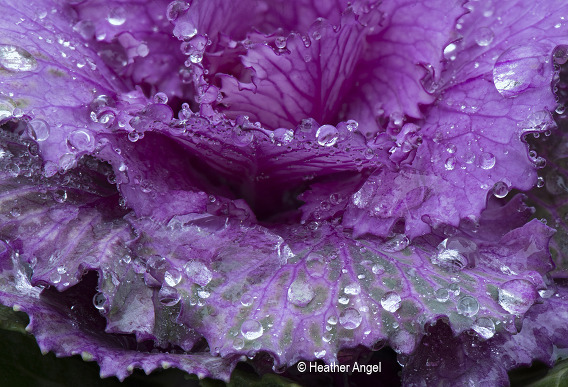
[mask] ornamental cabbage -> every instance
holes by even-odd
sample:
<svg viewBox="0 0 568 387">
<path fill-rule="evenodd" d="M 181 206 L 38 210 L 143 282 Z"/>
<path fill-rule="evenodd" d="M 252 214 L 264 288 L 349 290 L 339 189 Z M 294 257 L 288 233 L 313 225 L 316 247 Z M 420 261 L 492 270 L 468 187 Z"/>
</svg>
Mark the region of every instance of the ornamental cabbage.
<svg viewBox="0 0 568 387">
<path fill-rule="evenodd" d="M 98 361 L 101 377 L 117 376 L 121 381 L 135 369 L 178 368 L 198 376 L 229 380 L 232 370 L 246 355 L 260 371 L 267 361 L 278 373 L 302 360 L 330 364 L 357 360 L 362 347 L 375 351 L 387 345 L 397 353 L 404 385 L 507 385 L 507 370 L 538 360 L 552 366 L 567 346 L 568 312 L 566 210 L 566 123 L 568 39 L 566 1 L 411 1 L 199 0 L 187 1 L 141 0 L 31 0 L 25 4 L 15 0 L 3 0 L 0 32 L 0 303 L 29 314 L 28 331 L 34 335 L 42 351 Z"/>
</svg>

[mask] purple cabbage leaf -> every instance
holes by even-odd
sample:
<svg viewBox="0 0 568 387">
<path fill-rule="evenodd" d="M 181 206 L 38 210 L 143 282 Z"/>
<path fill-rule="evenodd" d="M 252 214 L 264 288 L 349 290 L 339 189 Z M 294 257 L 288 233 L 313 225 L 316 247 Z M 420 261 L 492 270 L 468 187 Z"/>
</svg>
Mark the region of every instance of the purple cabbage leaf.
<svg viewBox="0 0 568 387">
<path fill-rule="evenodd" d="M 219 1 L 33 1 L 27 4 L 9 0 L 1 3 L 0 47 L 0 303 L 29 314 L 27 330 L 34 335 L 42 351 L 98 361 L 101 376 L 127 377 L 135 369 L 176 368 L 204 377 L 228 380 L 238 361 L 268 353 L 275 372 L 305 361 L 342 362 L 340 352 L 362 346 L 375 350 L 388 345 L 397 353 L 404 385 L 508 384 L 507 371 L 537 360 L 552 366 L 566 344 L 565 236 L 564 95 L 567 34 L 562 32 L 568 8 L 564 2 L 431 1 L 418 4 L 406 1 Z M 528 145 L 526 136 L 541 137 L 541 132 L 548 142 Z M 546 163 L 546 192 L 538 175 Z"/>
</svg>

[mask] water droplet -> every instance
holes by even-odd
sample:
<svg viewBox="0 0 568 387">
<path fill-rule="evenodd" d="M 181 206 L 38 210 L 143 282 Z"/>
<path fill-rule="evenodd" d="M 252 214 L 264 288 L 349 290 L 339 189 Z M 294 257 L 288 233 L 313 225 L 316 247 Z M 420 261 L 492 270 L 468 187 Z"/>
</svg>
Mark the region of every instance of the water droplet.
<svg viewBox="0 0 568 387">
<path fill-rule="evenodd" d="M 341 312 L 339 317 L 339 321 L 340 325 L 347 329 L 351 330 L 355 329 L 359 327 L 362 321 L 362 317 L 360 313 L 356 309 L 352 308 L 348 308 Z"/>
<path fill-rule="evenodd" d="M 136 142 L 141 138 L 139 133 L 135 131 L 133 131 L 128 133 L 128 137 L 129 141 L 134 142 Z"/>
<path fill-rule="evenodd" d="M 565 64 L 568 60 L 568 46 L 564 45 L 559 45 L 554 49 L 553 54 L 553 61 L 555 65 L 559 66 Z"/>
<path fill-rule="evenodd" d="M 181 281 L 182 277 L 182 275 L 179 271 L 174 269 L 169 269 L 171 270 L 166 271 L 164 275 L 164 279 L 168 286 L 174 287 L 178 285 Z"/>
<path fill-rule="evenodd" d="M 545 53 L 543 47 L 529 44 L 528 45 L 516 46 L 508 49 L 501 54 L 494 65 L 493 72 L 493 79 L 495 87 L 502 96 L 508 98 L 512 98 L 529 89 L 542 86 L 551 82 L 547 78 L 541 75 L 544 71 L 542 69 L 548 48 Z"/>
<path fill-rule="evenodd" d="M 456 165 L 456 158 L 452 156 L 446 159 L 444 166 L 446 170 L 450 171 L 454 169 Z"/>
<path fill-rule="evenodd" d="M 310 276 L 319 278 L 325 275 L 326 269 L 326 265 L 323 258 L 320 254 L 312 253 L 307 257 L 305 266 L 310 275 Z"/>
<path fill-rule="evenodd" d="M 344 296 L 340 296 L 338 300 L 339 303 L 343 305 L 347 305 L 350 301 L 348 297 Z"/>
<path fill-rule="evenodd" d="M 197 293 L 199 298 L 204 299 L 206 299 L 210 297 L 210 292 L 205 290 L 198 290 Z"/>
<path fill-rule="evenodd" d="M 233 348 L 236 350 L 240 350 L 244 348 L 244 344 L 245 344 L 244 340 L 241 338 L 235 338 L 233 342 Z"/>
<path fill-rule="evenodd" d="M 108 16 L 107 15 L 107 20 L 111 25 L 116 26 L 120 26 L 125 23 L 126 19 L 126 10 L 122 7 L 115 7 L 110 10 Z"/>
<path fill-rule="evenodd" d="M 168 100 L 168 96 L 164 93 L 163 92 L 159 92 L 155 94 L 153 98 L 154 103 L 159 104 L 167 104 Z"/>
<path fill-rule="evenodd" d="M 262 336 L 264 332 L 263 326 L 259 322 L 255 320 L 247 320 L 242 323 L 241 328 L 241 334 L 248 340 L 254 340 Z"/>
<path fill-rule="evenodd" d="M 477 245 L 472 241 L 463 237 L 448 237 L 438 245 L 436 254 L 432 256 L 431 261 L 433 264 L 449 272 L 457 272 L 462 270 L 466 267 L 472 267 L 474 266 L 479 254 Z"/>
<path fill-rule="evenodd" d="M 166 11 L 166 16 L 169 21 L 175 21 L 183 12 L 189 8 L 189 4 L 185 1 L 172 1 L 172 2 L 168 4 Z"/>
<path fill-rule="evenodd" d="M 394 351 L 399 354 L 403 353 L 408 354 L 412 352 L 416 346 L 416 340 L 414 336 L 405 330 L 397 330 L 394 334 L 390 339 L 390 343 Z"/>
<path fill-rule="evenodd" d="M 67 199 L 67 193 L 66 191 L 62 189 L 59 189 L 52 192 L 52 196 L 55 201 L 59 203 L 64 203 Z"/>
<path fill-rule="evenodd" d="M 493 195 L 498 198 L 502 198 L 506 197 L 509 191 L 509 187 L 508 186 L 505 182 L 501 181 L 500 181 L 496 183 L 495 184 L 493 188 Z"/>
<path fill-rule="evenodd" d="M 296 279 L 290 286 L 288 290 L 287 297 L 288 301 L 295 305 L 300 307 L 304 307 L 308 305 L 315 295 L 313 288 L 309 283 L 302 279 Z"/>
<path fill-rule="evenodd" d="M 20 47 L 11 45 L 0 45 L 0 65 L 7 70 L 14 71 L 34 71 L 38 65 L 36 59 L 27 51 Z"/>
<path fill-rule="evenodd" d="M 424 76 L 420 81 L 423 88 L 428 94 L 433 94 L 438 90 L 439 86 L 438 82 L 436 80 L 434 67 L 430 64 L 428 64 L 423 66 L 426 72 Z"/>
<path fill-rule="evenodd" d="M 479 160 L 480 166 L 483 170 L 488 170 L 494 167 L 496 162 L 496 158 L 493 154 L 488 152 L 483 152 L 485 153 L 482 153 Z"/>
<path fill-rule="evenodd" d="M 64 172 L 69 170 L 73 168 L 76 164 L 75 155 L 71 153 L 65 153 L 60 157 L 59 161 L 59 165 L 60 169 Z"/>
<path fill-rule="evenodd" d="M 53 271 L 50 275 L 49 279 L 51 283 L 56 284 L 58 284 L 61 280 L 61 276 L 57 271 Z"/>
<path fill-rule="evenodd" d="M 332 325 L 336 325 L 338 321 L 338 320 L 337 316 L 333 315 L 332 315 L 328 317 L 327 322 L 328 324 Z"/>
<path fill-rule="evenodd" d="M 350 120 L 346 121 L 346 126 L 348 130 L 348 131 L 352 132 L 356 130 L 358 127 L 358 122 L 354 120 Z"/>
<path fill-rule="evenodd" d="M 460 292 L 461 294 L 461 289 L 459 285 L 456 283 L 451 283 L 448 287 L 448 291 L 452 293 L 453 293 L 454 296 L 459 296 Z"/>
<path fill-rule="evenodd" d="M 94 139 L 88 131 L 84 130 L 78 130 L 69 134 L 67 140 L 71 148 L 79 151 L 92 151 L 94 148 Z"/>
<path fill-rule="evenodd" d="M 181 297 L 175 288 L 168 286 L 162 286 L 159 292 L 158 293 L 158 299 L 160 303 L 166 306 L 174 306 L 180 301 Z"/>
<path fill-rule="evenodd" d="M 457 146 L 455 144 L 451 144 L 451 143 L 447 145 L 446 150 L 448 153 L 453 154 L 457 151 Z"/>
<path fill-rule="evenodd" d="M 93 304 L 97 310 L 102 310 L 104 309 L 104 305 L 106 301 L 106 298 L 104 294 L 100 292 L 97 292 L 93 297 Z"/>
<path fill-rule="evenodd" d="M 455 43 L 449 43 L 444 49 L 443 53 L 445 58 L 450 60 L 454 60 L 456 58 L 456 54 L 457 46 Z"/>
<path fill-rule="evenodd" d="M 406 249 L 410 243 L 409 238 L 404 234 L 397 234 L 381 246 L 383 251 L 390 252 L 398 252 Z"/>
<path fill-rule="evenodd" d="M 278 128 L 273 132 L 273 136 L 272 137 L 277 145 L 285 145 L 289 143 L 293 140 L 294 134 L 293 130 L 282 128 Z"/>
<path fill-rule="evenodd" d="M 6 170 L 6 171 L 10 176 L 15 177 L 19 176 L 21 170 L 18 164 L 14 163 L 9 163 L 5 166 Z"/>
<path fill-rule="evenodd" d="M 165 258 L 159 255 L 152 255 L 147 259 L 146 263 L 147 267 L 148 267 L 155 270 L 160 270 L 165 268 L 167 264 L 167 262 Z"/>
<path fill-rule="evenodd" d="M 46 140 L 49 136 L 50 131 L 49 130 L 49 126 L 45 120 L 39 119 L 35 119 L 30 121 L 28 125 L 28 135 L 36 141 L 42 141 Z"/>
<path fill-rule="evenodd" d="M 397 311 L 399 309 L 401 305 L 401 298 L 398 294 L 398 293 L 391 291 L 392 292 L 387 292 L 382 298 L 380 302 L 382 307 L 389 312 L 393 313 Z"/>
<path fill-rule="evenodd" d="M 240 301 L 243 306 L 247 307 L 251 305 L 254 301 L 254 297 L 251 295 L 247 293 L 243 294 Z"/>
<path fill-rule="evenodd" d="M 211 280 L 213 276 L 210 270 L 202 263 L 198 261 L 191 260 L 186 263 L 184 267 L 184 271 L 186 275 L 192 282 L 197 284 L 201 286 L 206 286 Z"/>
<path fill-rule="evenodd" d="M 286 38 L 280 36 L 275 39 L 275 43 L 276 47 L 280 49 L 284 49 L 286 46 Z"/>
<path fill-rule="evenodd" d="M 440 302 L 444 302 L 448 301 L 449 297 L 449 293 L 448 289 L 444 288 L 439 288 L 441 289 L 436 290 L 435 295 L 436 299 Z"/>
<path fill-rule="evenodd" d="M 490 28 L 484 27 L 480 27 L 474 34 L 474 38 L 477 44 L 482 47 L 486 47 L 486 46 L 490 45 L 494 38 L 494 34 L 492 30 Z"/>
<path fill-rule="evenodd" d="M 529 281 L 522 279 L 516 279 L 504 283 L 499 289 L 499 304 L 508 312 L 512 314 L 521 314 L 525 312 L 533 305 L 537 298 L 537 293 L 534 285 Z"/>
<path fill-rule="evenodd" d="M 344 290 L 345 293 L 351 295 L 357 295 L 361 292 L 361 288 L 359 284 L 357 283 L 354 283 L 347 285 Z"/>
<path fill-rule="evenodd" d="M 379 275 L 385 272 L 384 267 L 378 264 L 374 264 L 371 269 L 374 274 Z"/>
<path fill-rule="evenodd" d="M 473 317 L 478 313 L 479 309 L 479 304 L 477 300 L 471 296 L 464 296 L 458 301 L 457 308 L 458 313 L 467 317 Z"/>
<path fill-rule="evenodd" d="M 314 356 L 319 359 L 323 358 L 326 354 L 326 350 L 319 350 L 321 351 L 316 351 L 314 352 Z"/>
<path fill-rule="evenodd" d="M 492 319 L 485 317 L 479 317 L 475 322 L 472 327 L 475 332 L 482 338 L 486 340 L 492 338 L 495 333 L 495 325 Z"/>
<path fill-rule="evenodd" d="M 535 131 L 540 132 L 544 132 L 555 127 L 556 125 L 552 116 L 550 112 L 543 110 L 542 110 L 531 113 L 526 120 L 519 124 L 523 132 L 533 132 Z M 533 135 L 536 134 L 538 135 L 540 133 L 533 133 Z"/>
<path fill-rule="evenodd" d="M 337 129 L 331 125 L 324 125 L 319 127 L 316 133 L 316 138 L 319 145 L 329 147 L 335 145 L 339 137 L 339 133 Z"/>
</svg>

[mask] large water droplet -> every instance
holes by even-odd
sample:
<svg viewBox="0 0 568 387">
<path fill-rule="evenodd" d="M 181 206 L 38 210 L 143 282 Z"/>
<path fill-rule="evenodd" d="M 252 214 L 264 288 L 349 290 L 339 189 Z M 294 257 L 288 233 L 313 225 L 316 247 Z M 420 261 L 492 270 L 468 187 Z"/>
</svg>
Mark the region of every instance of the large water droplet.
<svg viewBox="0 0 568 387">
<path fill-rule="evenodd" d="M 159 292 L 158 293 L 158 299 L 163 305 L 167 306 L 171 306 L 175 305 L 180 301 L 181 297 L 175 288 L 168 286 L 162 286 Z"/>
<path fill-rule="evenodd" d="M 241 326 L 241 334 L 248 340 L 254 340 L 262 336 L 264 332 L 262 325 L 258 321 L 254 320 L 245 320 Z"/>
<path fill-rule="evenodd" d="M 304 307 L 308 305 L 315 295 L 313 288 L 310 284 L 303 279 L 296 279 L 290 286 L 288 290 L 287 297 L 288 301 L 295 305 L 300 307 Z"/>
<path fill-rule="evenodd" d="M 499 289 L 499 303 L 503 309 L 512 314 L 521 314 L 525 312 L 533 305 L 537 298 L 537 293 L 534 285 L 529 281 L 522 279 L 516 279 L 504 283 Z"/>
<path fill-rule="evenodd" d="M 463 237 L 448 237 L 437 246 L 438 252 L 432 256 L 431 261 L 433 264 L 449 272 L 457 272 L 462 270 L 466 267 L 472 267 L 474 266 L 479 254 L 477 245 L 472 241 Z"/>
<path fill-rule="evenodd" d="M 542 75 L 544 73 L 543 68 L 545 60 L 545 56 L 548 51 L 539 46 L 528 44 L 529 45 L 516 46 L 508 49 L 500 55 L 495 64 L 493 71 L 493 80 L 496 88 L 501 95 L 507 98 L 515 97 L 530 88 L 543 86 L 551 81 Z"/>
<path fill-rule="evenodd" d="M 356 309 L 352 308 L 348 308 L 341 312 L 339 319 L 339 323 L 346 329 L 350 330 L 355 329 L 360 326 L 362 321 L 362 317 L 360 313 Z"/>
<path fill-rule="evenodd" d="M 389 312 L 393 313 L 395 312 L 400 308 L 401 304 L 401 298 L 399 294 L 393 291 L 391 292 L 387 292 L 382 298 L 380 302 L 382 307 Z"/>
<path fill-rule="evenodd" d="M 481 317 L 477 319 L 472 327 L 475 332 L 481 337 L 486 340 L 492 338 L 495 333 L 495 326 L 494 321 L 489 318 L 485 317 Z"/>
<path fill-rule="evenodd" d="M 458 302 L 457 307 L 458 313 L 467 317 L 473 317 L 478 313 L 479 309 L 479 303 L 474 297 L 470 296 L 463 296 Z"/>
<path fill-rule="evenodd" d="M 206 286 L 211 280 L 213 276 L 210 270 L 202 263 L 198 261 L 191 260 L 186 263 L 184 267 L 184 271 L 186 275 L 192 282 L 197 284 L 201 286 Z"/>
<path fill-rule="evenodd" d="M 316 133 L 316 138 L 319 145 L 329 147 L 335 145 L 339 137 L 339 133 L 337 129 L 331 125 L 324 125 L 319 127 Z"/>
<path fill-rule="evenodd" d="M 36 60 L 29 52 L 22 48 L 17 46 L 11 45 L 0 45 L 0 65 L 7 70 L 14 71 L 34 71 L 38 65 Z"/>
</svg>

